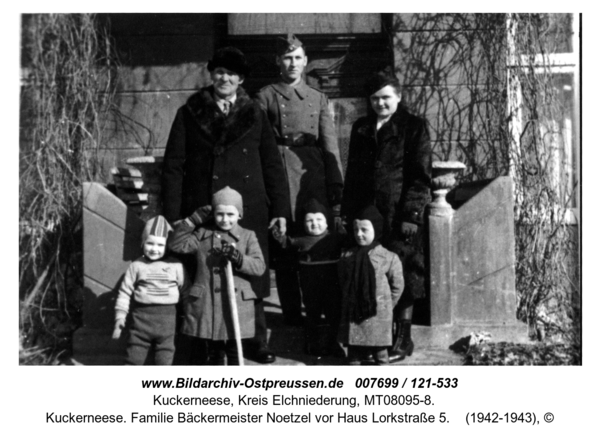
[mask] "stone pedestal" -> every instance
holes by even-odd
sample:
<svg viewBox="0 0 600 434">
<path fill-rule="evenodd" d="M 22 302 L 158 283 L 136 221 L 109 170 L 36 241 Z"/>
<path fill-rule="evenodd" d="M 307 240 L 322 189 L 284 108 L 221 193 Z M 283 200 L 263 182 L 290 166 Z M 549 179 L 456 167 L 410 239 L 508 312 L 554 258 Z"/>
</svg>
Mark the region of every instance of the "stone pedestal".
<svg viewBox="0 0 600 434">
<path fill-rule="evenodd" d="M 526 325 L 516 320 L 515 259 L 514 226 L 512 191 L 512 180 L 508 177 L 501 177 L 483 182 L 461 185 L 452 191 L 453 207 L 445 198 L 452 188 L 455 178 L 465 167 L 462 163 L 444 162 L 434 166 L 433 176 L 434 200 L 429 211 L 430 288 L 431 318 L 429 327 L 415 327 L 415 339 L 422 345 L 447 346 L 473 332 L 485 331 L 491 333 L 493 341 L 511 341 L 524 342 L 528 341 Z"/>
<path fill-rule="evenodd" d="M 114 321 L 114 307 L 117 293 L 122 277 L 130 262 L 141 255 L 140 237 L 145 223 L 116 196 L 99 183 L 83 183 L 83 212 L 84 288 L 83 327 L 74 333 L 73 342 L 74 357 L 79 361 L 86 364 L 106 364 L 121 363 L 125 346 L 123 340 L 114 342 L 111 338 Z"/>
</svg>

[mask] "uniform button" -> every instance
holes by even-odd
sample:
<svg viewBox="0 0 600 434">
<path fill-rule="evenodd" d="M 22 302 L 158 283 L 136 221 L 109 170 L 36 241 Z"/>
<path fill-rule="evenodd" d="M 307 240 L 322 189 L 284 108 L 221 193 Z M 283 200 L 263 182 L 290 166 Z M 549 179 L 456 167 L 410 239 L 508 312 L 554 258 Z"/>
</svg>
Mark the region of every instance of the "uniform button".
<svg viewBox="0 0 600 434">
<path fill-rule="evenodd" d="M 284 125 L 284 128 L 288 128 L 288 126 L 286 125 Z"/>
<path fill-rule="evenodd" d="M 285 104 L 281 104 L 281 107 L 285 107 Z"/>
<path fill-rule="evenodd" d="M 217 180 L 220 178 L 216 175 L 214 175 L 213 178 L 213 180 Z"/>
<path fill-rule="evenodd" d="M 285 114 L 281 115 L 285 118 L 287 115 Z"/>
<path fill-rule="evenodd" d="M 245 148 L 243 148 L 242 152 L 245 154 L 249 153 L 247 152 L 249 151 Z"/>
</svg>

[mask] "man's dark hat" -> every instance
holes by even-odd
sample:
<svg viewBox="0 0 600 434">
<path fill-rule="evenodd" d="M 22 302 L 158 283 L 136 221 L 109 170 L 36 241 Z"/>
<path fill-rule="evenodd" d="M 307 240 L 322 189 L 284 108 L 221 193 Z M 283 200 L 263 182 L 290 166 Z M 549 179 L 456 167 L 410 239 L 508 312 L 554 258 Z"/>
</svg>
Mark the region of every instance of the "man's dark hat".
<svg viewBox="0 0 600 434">
<path fill-rule="evenodd" d="M 239 49 L 232 47 L 225 47 L 217 50 L 214 55 L 212 60 L 209 61 L 207 68 L 211 72 L 218 67 L 222 67 L 241 75 L 248 76 L 249 68 L 245 56 Z"/>
<path fill-rule="evenodd" d="M 368 96 L 370 96 L 384 87 L 388 85 L 399 86 L 399 82 L 394 74 L 387 70 L 383 70 L 373 74 L 369 77 L 365 84 L 365 90 Z"/>
<path fill-rule="evenodd" d="M 294 34 L 290 33 L 285 37 L 277 37 L 277 54 L 280 56 L 287 53 L 295 50 L 300 47 L 304 47 L 302 43 Z"/>
</svg>

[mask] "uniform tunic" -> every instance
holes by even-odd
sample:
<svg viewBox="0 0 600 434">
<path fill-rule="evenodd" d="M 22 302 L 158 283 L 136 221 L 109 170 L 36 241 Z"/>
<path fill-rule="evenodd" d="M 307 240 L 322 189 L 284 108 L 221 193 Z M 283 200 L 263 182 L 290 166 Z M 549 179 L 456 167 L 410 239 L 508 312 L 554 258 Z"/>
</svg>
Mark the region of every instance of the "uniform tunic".
<svg viewBox="0 0 600 434">
<path fill-rule="evenodd" d="M 343 177 L 339 149 L 334 130 L 332 118 L 329 111 L 327 97 L 321 92 L 310 87 L 303 82 L 293 87 L 281 81 L 262 88 L 255 97 L 266 111 L 274 133 L 285 169 L 290 198 L 289 211 L 292 221 L 302 221 L 301 208 L 309 199 L 313 198 L 324 204 L 331 206 L 340 205 L 343 186 Z"/>
<path fill-rule="evenodd" d="M 359 323 L 354 322 L 350 320 L 349 305 L 349 290 L 356 257 L 357 247 L 343 253 L 339 263 L 339 274 L 342 291 L 342 315 L 339 332 L 339 341 L 344 345 L 381 347 L 392 345 L 392 331 L 393 309 L 400 298 L 404 288 L 402 265 L 398 256 L 379 245 L 372 249 L 369 253 L 369 258 L 375 270 L 377 311 L 376 315 Z"/>
<path fill-rule="evenodd" d="M 185 105 L 178 110 L 171 129 L 164 156 L 162 184 L 163 215 L 171 222 L 190 216 L 197 208 L 211 203 L 212 194 L 227 186 L 231 187 L 242 195 L 244 206 L 242 223 L 245 227 L 255 232 L 264 256 L 268 261 L 268 226 L 270 218 L 285 216 L 289 200 L 288 190 L 285 186 L 285 173 L 272 131 L 265 114 L 256 102 L 250 99 L 242 88 L 238 88 L 235 104 L 231 108 L 229 115 L 225 116 L 215 102 L 212 86 L 202 89 L 190 97 Z M 267 298 L 270 292 L 269 278 L 266 272 L 260 279 L 254 279 L 254 289 L 259 298 Z"/>
<path fill-rule="evenodd" d="M 220 255 L 214 253 L 214 248 L 220 249 L 222 240 L 234 243 L 243 256 L 243 261 L 240 269 L 233 269 L 237 308 L 242 338 L 255 337 L 255 314 L 254 301 L 257 297 L 249 280 L 250 276 L 261 276 L 265 273 L 266 265 L 255 233 L 238 225 L 228 233 L 209 227 L 200 227 L 196 229 L 180 223 L 169 242 L 169 247 L 174 253 L 195 254 L 197 267 L 195 278 L 183 307 L 184 315 L 182 333 L 196 337 L 213 340 L 225 340 L 234 339 L 233 322 L 228 297 L 225 270 L 226 263 Z"/>
</svg>

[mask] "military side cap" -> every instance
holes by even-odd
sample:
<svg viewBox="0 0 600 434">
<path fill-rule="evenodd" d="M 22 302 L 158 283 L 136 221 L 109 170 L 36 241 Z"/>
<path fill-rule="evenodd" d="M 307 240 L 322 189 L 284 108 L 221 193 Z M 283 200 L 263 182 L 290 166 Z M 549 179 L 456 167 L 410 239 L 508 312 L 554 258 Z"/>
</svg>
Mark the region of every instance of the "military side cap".
<svg viewBox="0 0 600 434">
<path fill-rule="evenodd" d="M 293 51 L 298 48 L 303 46 L 302 42 L 293 34 L 289 33 L 286 37 L 277 37 L 277 54 L 281 56 L 282 55 Z"/>
<path fill-rule="evenodd" d="M 387 85 L 391 85 L 395 87 L 399 86 L 399 82 L 396 76 L 388 71 L 384 70 L 373 74 L 368 78 L 366 82 L 364 87 L 367 94 L 369 96 L 375 93 Z"/>
<path fill-rule="evenodd" d="M 249 72 L 249 68 L 244 54 L 238 49 L 234 47 L 225 47 L 217 50 L 214 55 L 212 60 L 208 61 L 207 69 L 211 72 L 218 67 L 222 67 L 241 75 L 247 76 Z"/>
</svg>

